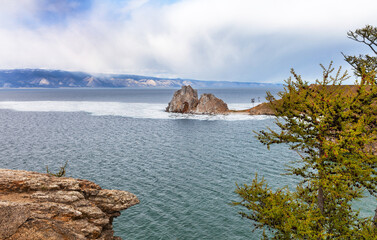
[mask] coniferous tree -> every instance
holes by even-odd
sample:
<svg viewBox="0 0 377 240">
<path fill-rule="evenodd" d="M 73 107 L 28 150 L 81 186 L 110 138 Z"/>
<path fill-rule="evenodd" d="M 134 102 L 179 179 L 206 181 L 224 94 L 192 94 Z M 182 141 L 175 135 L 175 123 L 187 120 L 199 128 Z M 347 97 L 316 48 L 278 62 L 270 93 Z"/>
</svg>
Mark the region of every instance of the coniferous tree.
<svg viewBox="0 0 377 240">
<path fill-rule="evenodd" d="M 328 68 L 323 67 L 323 75 L 321 80 L 317 80 L 315 84 L 310 85 L 292 70 L 293 78 L 287 79 L 284 91 L 279 94 L 282 100 L 276 100 L 269 92 L 267 98 L 276 116 L 276 125 L 280 128 L 279 132 L 271 130 L 258 132 L 257 138 L 269 148 L 272 144 L 288 144 L 290 148 L 299 154 L 300 159 L 291 165 L 287 170 L 290 174 L 299 176 L 302 180 L 294 191 L 284 188 L 274 191 L 268 187 L 266 182 L 255 177 L 251 185 L 237 186 L 236 193 L 243 199 L 233 204 L 242 206 L 251 211 L 241 212 L 241 215 L 252 220 L 256 228 L 268 229 L 272 231 L 273 239 L 374 239 L 377 233 L 372 218 L 359 218 L 359 212 L 351 208 L 352 201 L 364 198 L 364 192 L 369 192 L 373 196 L 377 197 L 377 159 L 373 152 L 373 147 L 377 139 L 377 100 L 377 87 L 375 81 L 375 71 L 360 67 L 361 80 L 356 82 L 354 86 L 345 86 L 341 83 L 348 78 L 347 72 L 341 74 L 341 68 L 333 75 L 334 69 L 331 64 Z"/>
</svg>

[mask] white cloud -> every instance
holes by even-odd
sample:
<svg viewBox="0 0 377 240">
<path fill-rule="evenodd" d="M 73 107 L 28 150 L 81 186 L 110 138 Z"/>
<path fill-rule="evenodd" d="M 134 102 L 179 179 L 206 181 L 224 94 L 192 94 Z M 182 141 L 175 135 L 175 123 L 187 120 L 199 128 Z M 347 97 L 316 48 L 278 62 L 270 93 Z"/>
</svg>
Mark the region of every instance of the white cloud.
<svg viewBox="0 0 377 240">
<path fill-rule="evenodd" d="M 291 0 L 280 1 L 272 0 L 257 1 L 245 0 L 185 0 L 170 4 L 160 5 L 147 0 L 131 0 L 119 6 L 102 1 L 95 1 L 90 11 L 76 15 L 62 24 L 43 24 L 43 20 L 39 19 L 41 1 L 24 0 L 14 1 L 0 1 L 0 68 L 46 68 L 76 70 L 95 72 L 118 72 L 149 75 L 162 75 L 202 79 L 244 81 L 269 81 L 286 77 L 290 67 L 297 67 L 308 73 L 321 62 L 341 58 L 339 51 L 348 51 L 351 46 L 358 46 L 346 38 L 346 31 L 367 25 L 376 23 L 377 17 L 374 12 L 377 6 L 377 2 L 369 0 L 359 0 L 356 5 L 355 1 L 319 0 L 313 1 Z"/>
<path fill-rule="evenodd" d="M 121 11 L 126 14 L 137 9 L 141 7 L 150 1 L 148 0 L 132 0 L 128 2 L 127 3 L 122 9 L 121 7 Z"/>
<path fill-rule="evenodd" d="M 36 13 L 38 9 L 37 10 L 37 6 L 36 1 L 32 0 L 22 0 L 16 1 L 4 0 L 0 0 L 0 27 L 3 28 L 9 28 L 13 27 L 19 23 L 22 22 L 32 21 L 34 17 L 34 13 Z M 5 36 L 0 36 L 3 37 L 7 37 Z"/>
</svg>

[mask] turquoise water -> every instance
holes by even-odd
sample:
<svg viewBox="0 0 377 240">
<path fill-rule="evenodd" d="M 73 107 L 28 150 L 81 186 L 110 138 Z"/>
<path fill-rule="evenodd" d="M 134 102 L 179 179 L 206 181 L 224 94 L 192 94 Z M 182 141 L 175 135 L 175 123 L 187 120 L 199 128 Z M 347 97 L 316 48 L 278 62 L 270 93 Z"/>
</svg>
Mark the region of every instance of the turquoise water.
<svg viewBox="0 0 377 240">
<path fill-rule="evenodd" d="M 235 183 L 250 183 L 255 173 L 265 177 L 272 187 L 291 186 L 297 181 L 290 176 L 283 176 L 285 163 L 297 158 L 296 154 L 290 151 L 284 146 L 275 146 L 269 151 L 255 139 L 253 130 L 258 131 L 273 125 L 273 119 L 269 117 L 236 116 L 226 117 L 191 116 L 175 114 L 168 114 L 163 111 L 175 90 L 107 89 L 98 90 L 72 89 L 61 89 L 57 90 L 0 90 L 0 168 L 22 169 L 45 172 L 45 166 L 56 170 L 68 160 L 68 176 L 92 180 L 104 188 L 125 190 L 136 194 L 140 200 L 140 204 L 123 211 L 121 216 L 115 219 L 114 226 L 116 234 L 124 239 L 260 239 L 260 232 L 252 232 L 251 221 L 241 218 L 237 212 L 241 210 L 228 204 L 238 200 L 235 190 Z M 250 97 L 264 96 L 265 89 L 215 89 L 202 91 L 214 93 L 236 108 L 248 108 Z"/>
</svg>

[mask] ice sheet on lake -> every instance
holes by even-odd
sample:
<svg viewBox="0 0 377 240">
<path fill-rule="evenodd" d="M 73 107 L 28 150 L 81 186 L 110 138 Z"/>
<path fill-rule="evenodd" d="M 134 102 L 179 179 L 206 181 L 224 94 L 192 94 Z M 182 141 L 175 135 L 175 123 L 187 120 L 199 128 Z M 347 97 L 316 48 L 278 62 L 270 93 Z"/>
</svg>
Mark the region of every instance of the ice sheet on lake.
<svg viewBox="0 0 377 240">
<path fill-rule="evenodd" d="M 166 104 L 138 103 L 110 102 L 73 101 L 8 101 L 4 102 L 0 102 L 0 109 L 5 109 L 17 111 L 40 112 L 85 112 L 97 116 L 116 116 L 136 118 L 159 119 L 184 119 L 207 120 L 224 120 L 228 121 L 251 120 L 262 120 L 270 117 L 267 116 L 254 116 L 238 114 L 222 115 L 201 115 L 185 114 L 169 113 L 165 112 Z M 229 104 L 229 109 L 240 110 L 250 108 L 250 104 Z"/>
</svg>

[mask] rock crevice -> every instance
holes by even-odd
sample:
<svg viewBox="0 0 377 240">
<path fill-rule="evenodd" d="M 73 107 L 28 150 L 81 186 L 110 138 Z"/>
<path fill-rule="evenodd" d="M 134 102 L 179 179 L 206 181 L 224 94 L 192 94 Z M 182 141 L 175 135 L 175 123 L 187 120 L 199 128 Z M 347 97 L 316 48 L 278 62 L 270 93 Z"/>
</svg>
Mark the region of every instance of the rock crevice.
<svg viewBox="0 0 377 240">
<path fill-rule="evenodd" d="M 103 189 L 95 183 L 85 180 L 63 177 L 60 178 L 44 174 L 33 172 L 17 170 L 0 169 L 0 239 L 18 240 L 25 239 L 101 239 L 105 240 L 110 239 L 121 239 L 115 236 L 112 227 L 113 218 L 120 215 L 120 211 L 139 203 L 138 199 L 134 194 L 124 191 Z"/>
</svg>

